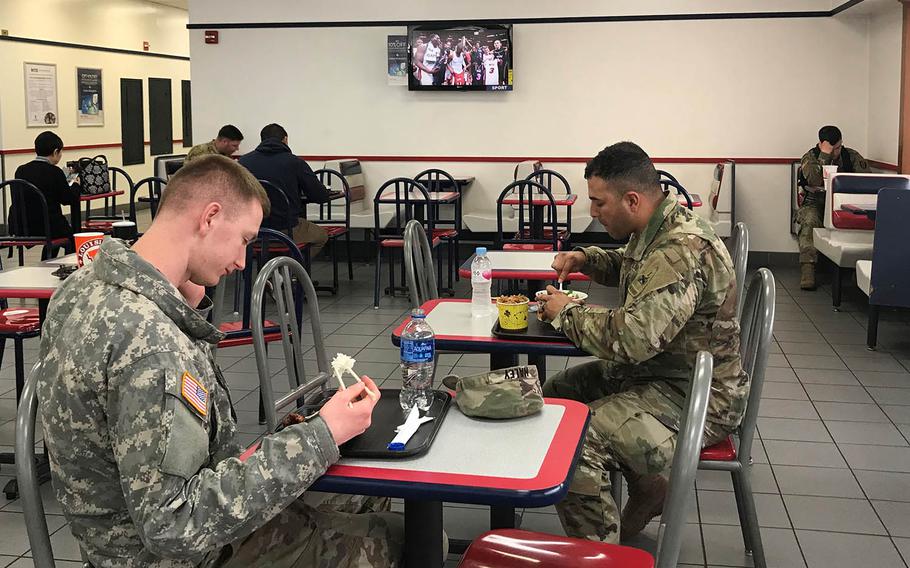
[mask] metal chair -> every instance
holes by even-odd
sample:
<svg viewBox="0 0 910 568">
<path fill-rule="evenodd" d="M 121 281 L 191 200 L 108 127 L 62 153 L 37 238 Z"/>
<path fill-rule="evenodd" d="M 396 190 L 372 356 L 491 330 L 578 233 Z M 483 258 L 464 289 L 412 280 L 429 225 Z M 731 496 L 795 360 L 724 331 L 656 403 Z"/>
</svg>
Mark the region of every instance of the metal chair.
<svg viewBox="0 0 910 568">
<path fill-rule="evenodd" d="M 571 187 L 567 179 L 560 173 L 550 169 L 540 169 L 528 175 L 525 179 L 538 182 L 543 185 L 554 195 L 572 195 Z M 571 240 L 572 205 L 566 205 L 566 221 L 557 221 L 556 225 L 560 230 L 560 240 L 566 243 L 563 248 L 570 248 L 567 243 Z M 554 179 L 559 184 L 554 184 Z M 554 191 L 554 185 L 558 186 Z"/>
<path fill-rule="evenodd" d="M 559 237 L 557 211 L 552 193 L 540 183 L 528 180 L 520 180 L 511 183 L 504 188 L 497 199 L 497 227 L 496 246 L 502 250 L 522 250 L 559 251 L 563 247 Z M 517 212 L 518 220 L 517 232 L 511 237 L 504 236 L 502 208 L 507 200 L 517 200 L 517 204 L 513 206 Z"/>
<path fill-rule="evenodd" d="M 165 188 L 168 182 L 160 177 L 150 176 L 139 181 L 133 186 L 133 190 L 131 196 L 131 202 L 133 201 L 132 194 L 137 194 L 143 186 L 148 185 L 148 197 L 140 197 L 136 199 L 140 202 L 149 203 L 151 216 L 152 220 L 157 214 L 158 208 Z"/>
<path fill-rule="evenodd" d="M 424 229 L 420 222 L 416 220 L 412 220 L 407 223 L 404 233 L 404 256 L 406 279 L 413 308 L 419 308 L 427 301 L 431 299 L 438 299 L 439 295 L 435 276 L 432 269 L 433 265 L 432 251 Z"/>
<path fill-rule="evenodd" d="M 268 433 L 275 432 L 279 424 L 278 412 L 294 403 L 297 408 L 323 401 L 328 393 L 328 380 L 331 375 L 323 338 L 317 295 L 311 280 L 301 264 L 290 257 L 278 257 L 269 261 L 261 270 L 253 286 L 252 299 L 252 334 Z M 269 297 L 276 303 L 279 334 L 284 356 L 289 387 L 289 392 L 276 401 L 272 382 L 266 345 L 267 331 L 264 326 L 266 302 Z M 318 372 L 314 378 L 307 382 L 303 357 L 302 336 L 302 301 L 300 290 L 306 298 L 307 310 L 315 345 Z"/>
<path fill-rule="evenodd" d="M 339 171 L 326 168 L 322 168 L 314 172 L 325 187 L 338 189 L 339 184 L 344 195 L 344 219 L 333 218 L 333 211 L 332 202 L 324 203 L 319 205 L 319 219 L 310 220 L 315 224 L 319 225 L 326 231 L 331 247 L 331 257 L 333 265 L 333 283 L 331 287 L 319 288 L 329 290 L 333 294 L 337 293 L 339 280 L 338 273 L 337 240 L 343 235 L 345 239 L 349 280 L 353 280 L 353 267 L 350 236 L 351 190 L 346 177 Z M 337 178 L 338 182 L 332 181 Z"/>
<path fill-rule="evenodd" d="M 459 568 L 553 568 L 569 566 L 580 568 L 652 568 L 655 562 L 647 552 L 629 547 L 517 530 L 495 530 L 486 533 L 473 542 L 462 559 Z M 702 443 L 713 371 L 713 359 L 708 352 L 702 351 L 697 354 L 690 391 L 671 468 L 671 477 L 668 495 L 658 532 L 656 563 L 658 568 L 676 568 L 681 547 L 689 495 L 693 488 Z"/>
<path fill-rule="evenodd" d="M 13 248 L 17 248 L 19 265 L 24 265 L 24 249 L 42 245 L 41 260 L 46 260 L 56 255 L 59 248 L 63 248 L 68 251 L 73 250 L 73 242 L 71 237 L 62 237 L 52 238 L 51 233 L 47 201 L 42 191 L 28 181 L 19 179 L 11 179 L 0 184 L 0 194 L 9 185 L 11 196 L 10 218 L 7 219 L 7 236 L 0 236 L 0 248 L 10 248 L 10 256 Z M 31 226 L 28 219 L 27 210 L 30 206 L 40 208 L 42 215 L 42 221 L 39 227 Z"/>
<path fill-rule="evenodd" d="M 457 180 L 449 173 L 441 169 L 431 168 L 418 173 L 414 178 L 417 182 L 421 183 L 431 192 L 451 189 L 460 195 L 454 203 L 454 213 L 452 219 L 442 219 L 439 210 L 439 204 L 432 205 L 435 226 L 434 237 L 439 237 L 446 243 L 448 256 L 448 291 L 453 291 L 453 280 L 458 281 L 459 277 L 457 268 L 460 264 L 459 254 L 460 236 L 462 229 L 462 205 L 463 197 L 461 193 L 461 187 Z"/>
<path fill-rule="evenodd" d="M 138 188 L 133 183 L 131 176 L 124 170 L 120 168 L 111 166 L 109 169 L 111 180 L 111 188 L 114 192 L 118 191 L 118 176 L 123 176 L 128 187 L 129 203 L 128 214 L 125 219 L 137 223 L 136 208 L 136 192 Z M 111 232 L 113 223 L 124 219 L 124 217 L 116 216 L 116 197 L 112 197 L 112 211 L 108 211 L 107 199 L 105 199 L 105 215 L 87 217 L 83 222 L 84 228 L 95 231 Z"/>
<path fill-rule="evenodd" d="M 743 312 L 741 318 L 741 358 L 744 371 L 751 377 L 750 391 L 745 414 L 736 434 L 738 444 L 734 443 L 733 436 L 719 443 L 702 450 L 699 469 L 731 472 L 732 480 L 744 544 L 747 553 L 751 552 L 755 568 L 766 568 L 766 563 L 751 485 L 751 454 L 758 414 L 768 354 L 772 338 L 776 295 L 774 276 L 768 268 L 760 268 L 752 277 L 743 304 Z"/>
<path fill-rule="evenodd" d="M 746 224 L 742 222 L 738 222 L 734 227 L 730 242 L 730 247 L 736 280 L 737 290 L 737 319 L 741 316 L 743 304 L 743 296 L 747 271 L 749 248 L 749 233 Z"/>
<path fill-rule="evenodd" d="M 682 195 L 686 200 L 686 206 L 689 210 L 693 210 L 694 205 L 691 196 L 685 188 L 674 179 L 661 179 L 659 182 L 661 185 L 665 194 L 669 193 L 670 186 L 676 189 L 678 195 Z"/>
<path fill-rule="evenodd" d="M 374 197 L 374 230 L 376 246 L 376 255 L 374 297 L 374 308 L 379 308 L 381 287 L 381 270 L 383 250 L 389 250 L 389 293 L 394 295 L 396 289 L 394 274 L 395 270 L 392 255 L 393 249 L 403 249 L 404 245 L 402 219 L 409 220 L 422 217 L 422 223 L 428 235 L 435 235 L 435 223 L 429 193 L 424 185 L 410 178 L 398 177 L 385 182 L 379 189 Z M 395 207 L 389 228 L 383 228 L 380 219 L 380 207 L 385 204 Z M 433 236 L 430 242 L 431 250 L 441 245 L 441 237 Z M 437 263 L 437 282 L 441 281 L 441 264 Z M 427 205 L 427 211 L 422 214 L 417 211 Z M 404 278 L 404 266 L 402 266 L 402 281 Z M 415 195 L 415 191 L 420 194 L 420 198 Z"/>
</svg>

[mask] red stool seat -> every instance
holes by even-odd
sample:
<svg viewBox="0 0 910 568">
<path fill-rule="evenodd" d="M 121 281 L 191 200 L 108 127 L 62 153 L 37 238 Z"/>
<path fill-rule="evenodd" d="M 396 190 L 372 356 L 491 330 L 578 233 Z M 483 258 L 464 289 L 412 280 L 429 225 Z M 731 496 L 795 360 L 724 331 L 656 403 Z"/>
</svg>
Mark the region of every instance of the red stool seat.
<svg viewBox="0 0 910 568">
<path fill-rule="evenodd" d="M 434 239 L 441 238 L 449 239 L 458 236 L 458 232 L 454 229 L 433 229 L 433 235 Z"/>
<path fill-rule="evenodd" d="M 380 240 L 380 246 L 384 248 L 403 248 L 404 244 L 404 240 L 396 238 L 388 238 Z M 434 237 L 431 243 L 431 247 L 435 247 L 440 244 L 440 237 Z"/>
<path fill-rule="evenodd" d="M 737 456 L 736 448 L 733 442 L 732 436 L 728 436 L 725 440 L 711 446 L 702 449 L 700 459 L 707 461 L 735 461 Z"/>
<path fill-rule="evenodd" d="M 475 539 L 466 551 L 459 564 L 460 568 L 654 568 L 654 559 L 646 552 L 635 548 L 514 529 L 502 529 L 487 532 Z"/>
<path fill-rule="evenodd" d="M 108 232 L 112 230 L 112 226 L 115 221 L 111 220 L 87 220 L 84 225 L 84 228 L 99 231 L 106 231 Z"/>
<path fill-rule="evenodd" d="M 531 238 L 530 231 L 528 230 L 523 230 L 520 234 L 516 233 L 516 238 L 522 238 L 527 239 Z M 551 228 L 545 228 L 543 231 L 543 238 L 547 239 L 552 238 L 553 232 Z M 566 238 L 568 234 L 566 230 L 560 229 L 557 235 L 558 239 L 563 240 Z"/>
<path fill-rule="evenodd" d="M 507 243 L 503 245 L 503 250 L 539 251 L 553 251 L 553 245 L 545 243 Z M 557 250 L 561 250 L 561 241 L 557 246 Z"/>
<path fill-rule="evenodd" d="M 38 332 L 40 329 L 39 308 L 8 308 L 0 310 L 0 333 L 8 334 L 27 333 Z"/>
<path fill-rule="evenodd" d="M 22 240 L 18 240 L 14 237 L 9 238 L 5 238 L 0 241 L 0 246 L 6 247 L 21 246 L 27 247 L 44 245 L 45 241 L 36 239 Z M 66 246 L 71 240 L 67 237 L 61 237 L 61 238 L 50 239 L 50 243 L 55 246 Z"/>
<path fill-rule="evenodd" d="M 347 227 L 343 226 L 330 226 L 320 225 L 326 232 L 329 238 L 333 238 L 344 234 L 348 231 Z"/>
</svg>

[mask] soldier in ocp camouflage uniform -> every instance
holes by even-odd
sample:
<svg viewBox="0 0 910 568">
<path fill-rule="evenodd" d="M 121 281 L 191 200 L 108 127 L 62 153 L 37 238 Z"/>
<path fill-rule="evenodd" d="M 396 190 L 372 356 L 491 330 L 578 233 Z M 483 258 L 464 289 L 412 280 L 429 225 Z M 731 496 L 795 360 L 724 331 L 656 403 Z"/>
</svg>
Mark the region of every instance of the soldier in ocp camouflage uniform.
<svg viewBox="0 0 910 568">
<path fill-rule="evenodd" d="M 365 387 L 359 384 L 335 394 L 315 418 L 264 437 L 258 450 L 241 462 L 231 395 L 213 356 L 213 346 L 224 336 L 205 320 L 211 305 L 201 285 L 213 285 L 226 273 L 243 267 L 246 244 L 255 237 L 268 201 L 260 184 L 243 168 L 228 158 L 210 155 L 185 166 L 172 178 L 153 225 L 131 250 L 118 240 L 106 240 L 93 263 L 68 277 L 52 299 L 43 332 L 35 380 L 55 492 L 77 541 L 95 568 L 230 566 L 311 567 L 397 566 L 404 530 L 400 516 L 387 512 L 389 500 L 303 493 L 339 456 L 338 444 L 365 430 L 375 402 L 361 396 Z"/>
<path fill-rule="evenodd" d="M 736 281 L 731 259 L 723 243 L 704 220 L 678 204 L 675 195 L 663 196 L 654 167 L 644 150 L 628 141 L 605 148 L 588 165 L 585 172 L 592 204 L 591 215 L 599 220 L 614 239 L 631 237 L 627 245 L 614 251 L 591 247 L 559 254 L 553 265 L 562 278 L 580 269 L 601 285 L 618 285 L 622 296 L 618 309 L 576 305 L 551 286 L 542 308 L 543 316 L 598 361 L 573 367 L 551 378 L 544 386 L 545 396 L 575 399 L 590 404 L 592 416 L 585 444 L 567 497 L 556 506 L 566 532 L 571 536 L 611 542 L 626 538 L 638 533 L 649 520 L 661 512 L 667 484 L 661 475 L 671 463 L 683 407 L 697 351 L 711 351 L 715 364 L 704 442 L 707 446 L 723 439 L 737 427 L 744 411 L 750 386 L 739 357 L 739 325 L 736 319 Z M 612 497 L 608 470 L 619 468 L 627 476 L 630 498 L 621 520 Z"/>
<path fill-rule="evenodd" d="M 798 237 L 801 272 L 800 288 L 804 290 L 814 290 L 816 286 L 817 251 L 814 245 L 814 229 L 824 227 L 824 214 L 825 194 L 823 176 L 823 165 L 837 165 L 839 173 L 863 173 L 871 171 L 867 162 L 859 152 L 843 146 L 841 131 L 835 126 L 825 126 L 819 130 L 819 143 L 802 156 L 797 182 L 802 194 L 802 202 L 796 214 L 796 220 L 800 226 Z"/>
</svg>

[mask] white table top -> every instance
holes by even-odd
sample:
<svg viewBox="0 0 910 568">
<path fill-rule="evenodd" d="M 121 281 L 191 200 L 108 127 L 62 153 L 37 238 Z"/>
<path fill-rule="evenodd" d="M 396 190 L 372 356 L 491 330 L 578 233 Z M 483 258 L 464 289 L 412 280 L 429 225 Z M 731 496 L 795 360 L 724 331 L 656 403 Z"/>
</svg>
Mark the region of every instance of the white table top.
<svg viewBox="0 0 910 568">
<path fill-rule="evenodd" d="M 557 275 L 551 266 L 557 253 L 546 251 L 535 251 L 507 250 L 505 251 L 488 251 L 487 255 L 491 262 L 494 279 L 522 279 L 530 277 L 527 273 L 539 273 L 534 277 L 546 280 L 555 280 Z M 581 273 L 571 273 L 566 280 L 589 280 L 589 277 Z M 462 276 L 465 272 L 469 274 L 471 262 L 476 255 L 472 255 L 461 267 Z M 523 274 L 516 277 L 515 272 Z"/>
<path fill-rule="evenodd" d="M 53 258 L 42 262 L 42 265 L 52 266 L 56 267 L 63 266 L 73 266 L 77 265 L 77 261 L 76 254 L 72 253 L 64 256 L 63 257 Z"/>
<path fill-rule="evenodd" d="M 440 192 L 436 191 L 432 191 L 427 193 L 430 201 L 453 201 L 459 197 L 459 192 L 453 191 L 446 191 Z M 409 201 L 413 202 L 418 201 L 424 201 L 424 194 L 418 191 L 411 191 L 410 193 L 402 191 L 398 194 L 403 202 L 406 194 Z M 383 201 L 389 201 L 394 202 L 396 198 L 396 194 L 394 190 L 384 192 L 380 198 Z"/>
<path fill-rule="evenodd" d="M 62 280 L 51 274 L 58 268 L 53 266 L 40 266 L 38 267 L 19 267 L 0 272 L 0 297 L 13 298 L 48 298 L 59 286 Z"/>
<path fill-rule="evenodd" d="M 435 336 L 467 336 L 487 338 L 492 338 L 492 328 L 498 317 L 497 307 L 491 303 L 488 316 L 475 318 L 471 314 L 471 302 L 441 302 L 427 314 L 426 321 L 433 329 Z"/>
<path fill-rule="evenodd" d="M 565 411 L 565 407 L 549 404 L 544 406 L 542 412 L 531 416 L 509 420 L 480 420 L 466 417 L 453 401 L 444 422 L 430 448 L 425 454 L 408 459 L 392 459 L 388 460 L 342 459 L 337 465 L 439 473 L 472 475 L 518 479 L 532 479 L 537 477 L 557 428 Z M 390 426 L 389 441 L 396 435 Z"/>
</svg>

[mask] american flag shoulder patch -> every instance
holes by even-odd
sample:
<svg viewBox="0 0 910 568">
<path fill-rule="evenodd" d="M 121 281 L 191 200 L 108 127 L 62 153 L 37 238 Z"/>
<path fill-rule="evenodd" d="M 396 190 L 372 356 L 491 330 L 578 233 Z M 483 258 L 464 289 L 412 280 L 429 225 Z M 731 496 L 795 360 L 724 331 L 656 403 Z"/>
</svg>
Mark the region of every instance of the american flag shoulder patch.
<svg viewBox="0 0 910 568">
<path fill-rule="evenodd" d="M 207 414 L 207 410 L 209 393 L 205 387 L 185 370 L 181 380 L 181 393 L 184 399 L 204 418 Z"/>
</svg>

